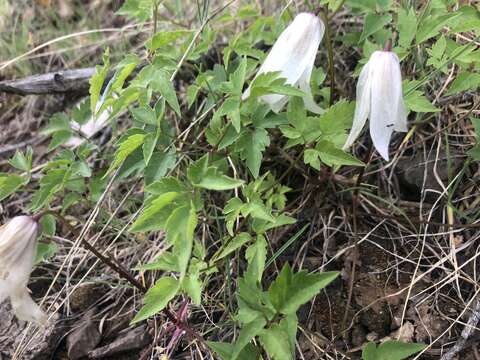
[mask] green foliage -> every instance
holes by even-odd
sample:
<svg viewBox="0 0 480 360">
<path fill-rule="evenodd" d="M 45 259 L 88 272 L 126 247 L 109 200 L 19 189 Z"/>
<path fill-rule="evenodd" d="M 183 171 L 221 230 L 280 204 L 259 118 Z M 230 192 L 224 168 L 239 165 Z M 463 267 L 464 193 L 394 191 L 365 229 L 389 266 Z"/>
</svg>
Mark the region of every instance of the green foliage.
<svg viewBox="0 0 480 360">
<path fill-rule="evenodd" d="M 57 253 L 58 249 L 58 248 L 57 244 L 53 243 L 48 243 L 48 244 L 41 242 L 37 243 L 36 256 L 34 260 L 34 264 L 37 265 L 48 260 L 48 259 L 52 257 Z"/>
<path fill-rule="evenodd" d="M 11 174 L 6 174 L 0 173 L 0 200 L 7 198 L 28 181 L 24 177 L 17 175 Z"/>
<path fill-rule="evenodd" d="M 179 290 L 180 284 L 178 280 L 171 277 L 163 277 L 157 281 L 153 287 L 149 289 L 145 295 L 144 302 L 145 304 L 132 321 L 133 324 L 154 315 L 164 309 L 167 305 L 169 301 L 173 299 Z"/>
<path fill-rule="evenodd" d="M 405 105 L 407 109 L 412 111 L 419 112 L 436 112 L 440 110 L 434 106 L 423 94 L 421 90 L 413 90 L 419 86 L 419 81 L 410 81 L 406 80 L 403 84 L 404 93 L 406 94 L 404 97 Z"/>
<path fill-rule="evenodd" d="M 206 155 L 188 167 L 187 176 L 194 187 L 220 191 L 232 189 L 239 187 L 244 183 L 242 180 L 236 180 L 225 175 L 216 167 L 208 165 L 208 156 Z"/>
<path fill-rule="evenodd" d="M 459 93 L 466 90 L 477 91 L 480 86 L 480 73 L 463 72 L 457 76 L 451 85 L 445 95 L 450 95 Z"/>
<path fill-rule="evenodd" d="M 33 158 L 33 149 L 29 146 L 24 154 L 23 152 L 17 150 L 15 154 L 9 162 L 10 165 L 17 169 L 28 173 L 31 171 Z"/>
<path fill-rule="evenodd" d="M 415 343 L 402 343 L 404 342 L 390 340 L 385 342 L 381 344 L 377 347 L 375 343 L 368 343 L 364 348 L 362 352 L 362 360 L 400 360 L 405 359 L 414 354 L 424 349 L 426 345 Z"/>
<path fill-rule="evenodd" d="M 107 173 L 107 174 L 118 168 L 127 158 L 130 155 L 138 148 L 143 144 L 146 136 L 147 135 L 139 133 L 141 134 L 134 134 L 129 136 L 125 138 L 119 143 L 119 147 L 115 155 L 115 157 Z"/>
<path fill-rule="evenodd" d="M 90 87 L 89 91 L 90 95 L 90 108 L 92 114 L 96 114 L 98 101 L 99 103 L 102 87 L 108 74 L 109 68 L 109 51 L 107 50 L 104 55 L 103 62 L 103 66 L 97 66 L 95 74 L 91 78 L 89 82 L 90 83 Z"/>
<path fill-rule="evenodd" d="M 237 298 L 239 307 L 237 318 L 243 325 L 233 348 L 227 347 L 230 359 L 236 359 L 253 338 L 257 337 L 268 355 L 274 359 L 285 360 L 294 358 L 297 324 L 296 313 L 300 306 L 308 302 L 339 275 L 335 272 L 314 274 L 309 274 L 304 271 L 293 273 L 288 263 L 284 265 L 281 272 L 270 286 L 268 292 L 264 292 L 260 287 L 260 283 L 265 264 L 265 244 L 263 238 L 259 238 L 260 242 L 258 241 L 247 249 L 246 255 L 248 266 L 245 277 L 239 280 Z"/>
<path fill-rule="evenodd" d="M 190 30 L 175 30 L 173 31 L 165 31 L 156 33 L 147 43 L 146 46 L 149 49 L 153 51 L 171 44 L 175 42 L 176 40 L 184 38 L 192 33 Z"/>
<path fill-rule="evenodd" d="M 285 265 L 275 281 L 271 285 L 268 292 L 270 301 L 278 312 L 285 315 L 289 315 L 297 312 L 300 306 L 307 302 L 317 294 L 323 288 L 338 276 L 338 272 L 331 272 L 315 274 L 308 274 L 305 270 L 294 274 L 288 263 Z"/>
<path fill-rule="evenodd" d="M 353 167 L 366 165 L 343 149 L 355 113 L 353 94 L 338 83 L 333 104 L 328 101 L 330 93 L 327 63 L 320 61 L 312 70 L 312 93 L 325 111 L 319 116 L 308 112 L 303 101 L 306 94 L 280 77 L 278 72 L 256 73 L 267 52 L 291 18 L 290 10 L 278 16 L 266 16 L 253 4 L 240 7 L 235 14 L 221 13 L 197 34 L 178 25 L 171 29 L 165 22 L 157 21 L 159 31 L 152 35 L 150 26 L 156 5 L 175 17 L 182 7 L 154 0 L 125 0 L 117 13 L 139 26 L 145 46 L 136 55 L 126 52 L 119 54 L 106 50 L 90 81 L 89 99 L 73 109 L 53 115 L 40 133 L 50 138 L 48 159 L 35 157 L 31 148 L 17 152 L 8 160 L 13 172 L 0 173 L 0 200 L 12 199 L 15 193 L 25 190 L 31 191 L 31 212 L 60 207 L 63 214 L 68 214 L 77 204 L 91 210 L 104 195 L 108 184 L 121 191 L 111 193 L 112 204 L 122 204 L 122 210 L 129 214 L 138 213 L 125 233 L 125 241 L 151 241 L 163 236 L 162 247 L 150 262 L 136 267 L 156 282 L 144 296 L 143 305 L 132 322 L 139 322 L 159 313 L 181 296 L 200 306 L 206 298 L 204 292 L 213 274 L 226 277 L 229 300 L 225 324 L 239 326 L 234 342 L 208 342 L 209 346 L 222 359 L 257 359 L 266 354 L 273 360 L 294 359 L 298 324 L 296 313 L 337 277 L 337 272 L 314 273 L 294 272 L 287 262 L 276 277 L 270 274 L 270 266 L 311 224 L 295 225 L 290 198 L 302 188 L 285 186 L 285 174 L 309 179 L 323 178 L 325 169 L 334 177 L 341 166 Z M 335 46 L 341 42 L 362 58 L 358 62 L 363 65 L 372 53 L 383 48 L 387 40 L 394 39 L 393 50 L 402 61 L 404 101 L 416 125 L 442 110 L 439 101 L 432 102 L 440 90 L 434 88 L 453 68 L 455 77 L 439 95 L 455 96 L 464 92 L 476 93 L 480 85 L 479 53 L 474 44 L 456 40 L 456 32 L 477 31 L 480 25 L 478 10 L 471 6 L 454 6 L 452 1 L 431 1 L 419 7 L 410 2 L 395 2 L 388 0 L 321 0 L 331 14 L 343 7 L 363 20 L 363 26 L 345 27 L 346 34 L 341 38 L 332 33 Z M 112 130 L 106 144 L 89 138 L 78 148 L 66 148 L 77 127 L 105 113 Z M 363 359 L 402 359 L 422 350 L 423 344 L 407 344 L 391 341 L 380 345 L 368 344 L 363 351 Z M 275 114 L 260 97 L 273 94 L 287 95 L 286 108 Z M 36 263 L 47 260 L 58 251 L 56 244 L 45 244 L 42 239 L 38 247 Z M 480 121 L 472 117 L 477 141 L 467 153 L 473 160 L 480 161 Z M 44 239 L 56 235 L 56 221 L 50 214 L 41 218 Z M 280 244 L 271 243 L 271 230 L 293 224 Z M 120 202 L 115 194 L 125 194 L 136 183 L 133 195 Z M 242 21 L 242 31 L 235 34 L 229 24 Z M 197 20 L 205 20 L 208 10 L 199 8 Z M 340 80 L 359 73 L 360 65 L 351 74 L 341 74 Z M 319 51 L 326 59 L 324 38 Z M 345 174 L 354 174 L 357 170 L 350 168 Z M 214 48 L 219 51 L 212 57 L 210 51 Z M 219 49 L 217 43 L 227 44 Z"/>
</svg>

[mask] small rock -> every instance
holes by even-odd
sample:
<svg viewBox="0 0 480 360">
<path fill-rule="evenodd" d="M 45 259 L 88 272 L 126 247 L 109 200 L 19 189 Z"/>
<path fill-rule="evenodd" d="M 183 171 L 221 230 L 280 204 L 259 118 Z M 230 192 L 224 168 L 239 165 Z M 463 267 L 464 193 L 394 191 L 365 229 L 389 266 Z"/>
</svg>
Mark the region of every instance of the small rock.
<svg viewBox="0 0 480 360">
<path fill-rule="evenodd" d="M 455 173 L 463 163 L 462 159 L 455 152 L 448 155 L 444 152 L 439 154 L 437 160 L 435 152 L 430 153 L 427 159 L 420 151 L 412 157 L 406 157 L 400 160 L 396 168 L 403 194 L 407 200 L 419 200 L 423 190 L 429 189 L 441 192 L 443 190 L 437 180 L 437 176 L 444 184 L 448 184 L 448 172 L 450 163 L 452 173 Z M 431 194 L 427 193 L 427 200 L 433 200 Z"/>
<path fill-rule="evenodd" d="M 70 297 L 70 305 L 72 310 L 80 312 L 85 311 L 98 301 L 105 293 L 105 291 L 102 287 L 97 284 L 91 283 L 83 283 L 77 287 Z"/>
<path fill-rule="evenodd" d="M 99 333 L 98 326 L 93 320 L 93 311 L 88 311 L 82 318 L 80 323 L 76 329 L 67 336 L 67 345 L 68 355 L 70 360 L 75 360 L 83 358 L 99 344 L 101 340 L 101 334 Z"/>
<path fill-rule="evenodd" d="M 151 342 L 152 339 L 147 330 L 146 324 L 144 325 L 128 331 L 121 332 L 116 340 L 111 343 L 110 344 L 92 351 L 88 354 L 90 359 L 101 359 L 105 357 L 109 357 L 124 352 L 140 349 L 142 349 Z"/>
<path fill-rule="evenodd" d="M 401 327 L 392 333 L 388 336 L 383 338 L 380 342 L 384 342 L 390 340 L 398 340 L 407 343 L 413 342 L 414 340 L 415 329 L 414 325 L 410 322 L 406 321 Z"/>
<path fill-rule="evenodd" d="M 360 346 L 365 343 L 366 337 L 366 332 L 364 328 L 361 324 L 357 324 L 353 329 L 352 331 L 351 340 L 352 343 L 355 347 Z"/>
<path fill-rule="evenodd" d="M 20 358 L 23 360 L 45 360 L 51 358 L 60 339 L 63 337 L 64 333 L 62 326 L 59 326 L 60 318 L 58 314 L 49 314 L 51 318 L 48 322 L 45 327 L 39 329 L 34 326 L 29 326 L 29 322 L 20 321 L 16 318 L 13 312 L 9 301 L 5 301 L 0 304 L 0 358 L 11 359 L 20 345 L 25 346 L 26 342 L 25 340 L 28 339 L 28 346 L 22 353 Z"/>
</svg>

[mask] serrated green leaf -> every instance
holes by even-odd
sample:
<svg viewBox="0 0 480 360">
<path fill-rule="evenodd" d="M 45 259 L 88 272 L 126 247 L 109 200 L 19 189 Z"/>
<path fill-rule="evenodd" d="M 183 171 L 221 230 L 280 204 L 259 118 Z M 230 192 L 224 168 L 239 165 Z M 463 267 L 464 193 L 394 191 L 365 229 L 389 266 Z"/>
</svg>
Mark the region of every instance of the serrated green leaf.
<svg viewBox="0 0 480 360">
<path fill-rule="evenodd" d="M 42 234 L 49 236 L 54 236 L 56 231 L 56 219 L 54 215 L 50 214 L 45 214 L 40 220 L 41 227 L 42 231 Z"/>
<path fill-rule="evenodd" d="M 268 328 L 263 330 L 259 335 L 260 341 L 270 357 L 275 360 L 291 360 L 294 358 L 295 350 L 295 338 L 297 327 L 296 317 L 294 315 L 284 319 L 278 324 L 274 324 Z"/>
<path fill-rule="evenodd" d="M 299 272 L 294 274 L 291 269 L 287 262 L 276 279 L 271 285 L 269 289 L 269 296 L 270 300 L 278 312 L 286 315 L 296 313 L 300 306 L 309 301 L 322 289 L 326 286 L 338 276 L 338 272 L 330 272 L 310 274 L 304 271 Z"/>
<path fill-rule="evenodd" d="M 212 258 L 216 261 L 217 261 L 227 256 L 243 246 L 243 245 L 252 240 L 251 236 L 250 234 L 245 232 L 241 232 L 228 242 L 226 246 L 220 249 L 219 250 L 216 254 L 214 254 Z"/>
<path fill-rule="evenodd" d="M 27 180 L 23 177 L 18 175 L 10 174 L 1 174 L 0 172 L 0 201 L 8 197 L 9 196 L 22 186 L 26 181 Z"/>
<path fill-rule="evenodd" d="M 477 90 L 480 86 L 480 73 L 463 72 L 457 76 L 453 82 L 450 86 L 445 95 L 451 95 L 459 93 L 463 91 L 472 90 Z"/>
<path fill-rule="evenodd" d="M 62 190 L 69 179 L 71 175 L 71 171 L 66 169 L 52 169 L 47 172 L 40 180 L 40 189 L 36 191 L 36 192 L 32 199 L 31 210 L 33 211 L 37 211 L 41 208 L 49 203 L 52 198 L 54 194 Z"/>
<path fill-rule="evenodd" d="M 243 87 L 245 80 L 247 65 L 247 61 L 246 57 L 242 57 L 240 60 L 236 70 L 230 75 L 230 79 L 235 95 L 236 93 L 239 97 L 242 93 Z"/>
<path fill-rule="evenodd" d="M 159 195 L 170 192 L 175 192 L 180 193 L 188 191 L 188 188 L 181 181 L 176 178 L 172 177 L 167 177 L 153 183 L 146 187 L 145 191 L 150 193 Z"/>
<path fill-rule="evenodd" d="M 157 91 L 164 97 L 166 101 L 175 112 L 180 116 L 180 108 L 175 90 L 171 81 L 170 81 L 168 73 L 160 69 L 157 69 L 154 74 L 154 78 L 151 81 L 151 85 L 153 90 Z"/>
<path fill-rule="evenodd" d="M 248 343 L 256 336 L 261 333 L 266 324 L 266 321 L 264 317 L 258 317 L 249 323 L 243 326 L 233 347 L 231 355 L 231 360 L 236 360 L 241 352 Z"/>
<path fill-rule="evenodd" d="M 194 233 L 197 223 L 197 217 L 194 205 L 191 202 L 190 206 L 186 206 L 180 207 L 174 210 L 168 219 L 166 225 L 167 235 L 166 239 L 168 244 L 173 244 L 173 253 L 176 257 L 181 280 L 185 276 L 192 250 Z"/>
<path fill-rule="evenodd" d="M 89 90 L 90 98 L 90 106 L 91 114 L 95 115 L 97 110 L 97 104 L 99 101 L 102 88 L 109 70 L 109 50 L 108 49 L 104 52 L 103 61 L 104 65 L 102 66 L 97 65 L 95 74 L 90 78 L 89 82 L 90 86 Z"/>
<path fill-rule="evenodd" d="M 28 147 L 25 153 L 25 154 L 22 152 L 18 150 L 15 153 L 15 154 L 9 162 L 12 166 L 18 169 L 26 172 L 30 172 L 32 164 L 33 149 L 30 147 Z"/>
<path fill-rule="evenodd" d="M 254 177 L 257 178 L 259 174 L 262 158 L 263 157 L 262 153 L 270 143 L 270 139 L 266 130 L 257 128 L 252 132 L 248 131 L 237 141 L 238 145 L 242 148 L 241 155 L 242 159 L 245 160 L 248 168 Z"/>
<path fill-rule="evenodd" d="M 152 134 L 147 134 L 144 139 L 143 144 L 143 153 L 144 157 L 145 165 L 148 165 L 150 161 L 156 146 L 157 142 L 158 139 L 156 135 Z"/>
<path fill-rule="evenodd" d="M 208 166 L 208 156 L 207 154 L 190 166 L 187 172 L 187 176 L 194 187 L 220 191 L 233 189 L 242 185 L 245 181 L 232 178 L 225 175 L 217 168 L 212 166 Z"/>
<path fill-rule="evenodd" d="M 407 109 L 417 112 L 422 112 L 426 113 L 431 112 L 437 112 L 441 110 L 437 108 L 422 94 L 422 91 L 414 90 L 407 95 L 404 99 L 405 105 Z"/>
<path fill-rule="evenodd" d="M 140 59 L 136 55 L 132 54 L 128 54 L 118 65 L 117 70 L 110 81 L 111 85 L 109 86 L 109 90 L 108 95 L 115 91 L 119 91 L 123 86 L 126 80 L 140 62 Z"/>
<path fill-rule="evenodd" d="M 453 13 L 451 14 L 447 14 L 439 16 L 434 16 L 426 17 L 423 21 L 418 24 L 418 29 L 416 35 L 416 43 L 419 44 L 437 35 L 442 27 L 449 23 L 449 22 L 460 14 Z"/>
<path fill-rule="evenodd" d="M 158 280 L 153 287 L 148 290 L 144 298 L 144 305 L 132 321 L 132 324 L 146 319 L 158 313 L 166 307 L 169 302 L 173 299 L 178 292 L 180 285 L 179 281 L 171 277 L 165 277 Z"/>
<path fill-rule="evenodd" d="M 172 31 L 164 31 L 156 33 L 148 42 L 147 40 L 146 46 L 150 51 L 156 50 L 167 45 L 173 44 L 176 40 L 181 39 L 187 36 L 192 34 L 192 30 L 174 30 Z"/>
<path fill-rule="evenodd" d="M 249 283 L 253 285 L 260 284 L 262 279 L 263 273 L 265 266 L 266 257 L 267 253 L 267 243 L 265 239 L 262 235 L 258 235 L 256 240 L 254 244 L 250 245 L 247 249 L 245 253 L 245 257 L 248 263 L 247 270 L 245 274 L 245 280 Z"/>
<path fill-rule="evenodd" d="M 215 168 L 210 168 L 205 174 L 203 178 L 199 182 L 192 184 L 196 187 L 204 188 L 205 189 L 221 191 L 226 190 L 234 189 L 242 185 L 245 181 L 235 179 L 222 174 Z"/>
<path fill-rule="evenodd" d="M 412 42 L 415 37 L 415 34 L 417 30 L 417 21 L 414 8 L 405 9 L 401 7 L 398 12 L 398 21 L 397 25 L 399 36 L 399 40 L 398 42 L 401 47 L 408 48 Z"/>
<path fill-rule="evenodd" d="M 252 201 L 252 202 L 245 204 L 241 211 L 244 217 L 248 216 L 249 215 L 255 218 L 271 222 L 275 222 L 275 218 L 271 215 L 271 213 L 264 204 L 260 201 Z"/>
<path fill-rule="evenodd" d="M 414 354 L 422 350 L 426 347 L 424 344 L 414 343 L 406 343 L 393 340 L 384 342 L 377 347 L 374 343 L 368 343 L 364 348 L 362 352 L 362 360 L 401 360 L 405 359 Z"/>
<path fill-rule="evenodd" d="M 193 274 L 190 273 L 186 275 L 182 282 L 182 287 L 185 292 L 191 299 L 193 304 L 200 305 L 201 303 L 202 281 L 199 278 L 199 273 Z"/>
<path fill-rule="evenodd" d="M 121 165 L 130 154 L 131 154 L 144 143 L 145 134 L 135 134 L 129 136 L 121 142 L 117 151 L 116 152 L 114 160 L 111 165 L 105 176 L 106 176 Z"/>
<path fill-rule="evenodd" d="M 338 148 L 332 143 L 329 141 L 321 141 L 317 144 L 316 149 L 321 160 L 323 162 L 329 166 L 339 166 L 343 165 L 360 166 L 364 166 L 364 163 L 342 150 Z"/>
<path fill-rule="evenodd" d="M 44 128 L 42 129 L 41 134 L 46 135 L 51 135 L 57 132 L 63 131 L 66 132 L 70 132 L 71 130 L 70 121 L 66 114 L 64 113 L 55 113 L 50 119 L 48 125 Z"/>
<path fill-rule="evenodd" d="M 145 184 L 149 185 L 160 179 L 167 174 L 167 172 L 175 166 L 176 160 L 176 151 L 174 146 L 170 151 L 166 152 L 162 151 L 157 151 L 153 153 L 149 163 L 145 169 L 144 174 Z"/>
<path fill-rule="evenodd" d="M 319 157 L 320 153 L 315 149 L 306 149 L 304 152 L 304 163 L 309 165 L 311 166 L 318 171 L 320 170 L 320 166 L 321 166 Z"/>
<path fill-rule="evenodd" d="M 135 120 L 140 122 L 144 124 L 152 125 L 156 125 L 157 123 L 156 114 L 154 110 L 149 106 L 145 105 L 143 106 L 131 109 L 130 110 Z"/>
<path fill-rule="evenodd" d="M 141 21 L 145 21 L 151 18 L 153 6 L 153 0 L 126 0 L 116 14 L 125 16 L 129 18 L 134 19 Z"/>
<path fill-rule="evenodd" d="M 448 23 L 451 27 L 453 32 L 465 32 L 475 30 L 477 30 L 477 35 L 480 28 L 480 8 L 466 5 L 459 8 L 456 12 L 460 15 Z"/>
<path fill-rule="evenodd" d="M 152 262 L 147 264 L 141 265 L 135 268 L 135 270 L 160 270 L 170 272 L 179 272 L 178 266 L 175 255 L 169 251 L 165 251 Z"/>
<path fill-rule="evenodd" d="M 374 34 L 378 31 L 384 28 L 385 25 L 391 22 L 392 18 L 390 15 L 369 14 L 365 17 L 364 28 L 360 40 L 362 42 L 368 38 L 369 36 Z"/>
<path fill-rule="evenodd" d="M 231 356 L 233 351 L 234 345 L 229 343 L 215 342 L 207 341 L 208 346 L 223 360 L 231 360 Z M 259 353 L 259 349 L 252 344 L 248 343 L 244 348 L 238 356 L 236 360 L 244 360 L 261 359 Z"/>
<path fill-rule="evenodd" d="M 141 232 L 161 229 L 164 219 L 161 218 L 160 215 L 165 207 L 173 202 L 180 194 L 176 192 L 166 192 L 152 200 L 149 205 L 149 206 L 144 209 L 138 218 L 131 227 L 130 231 L 135 232 Z"/>
<path fill-rule="evenodd" d="M 39 242 L 37 245 L 36 252 L 35 260 L 34 261 L 34 265 L 39 265 L 37 264 L 41 263 L 54 256 L 58 250 L 58 246 L 54 243 L 47 243 L 49 244 Z"/>
</svg>

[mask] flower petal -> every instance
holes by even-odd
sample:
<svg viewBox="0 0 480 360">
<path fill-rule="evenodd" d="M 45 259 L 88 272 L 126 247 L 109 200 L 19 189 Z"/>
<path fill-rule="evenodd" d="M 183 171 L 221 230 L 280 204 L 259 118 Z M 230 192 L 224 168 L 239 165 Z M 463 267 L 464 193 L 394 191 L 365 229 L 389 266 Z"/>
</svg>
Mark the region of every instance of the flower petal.
<svg viewBox="0 0 480 360">
<path fill-rule="evenodd" d="M 371 80 L 373 67 L 370 60 L 362 69 L 358 80 L 356 94 L 356 107 L 352 127 L 349 135 L 343 149 L 346 150 L 353 144 L 360 134 L 365 124 L 371 108 Z"/>
<path fill-rule="evenodd" d="M 309 67 L 313 66 L 318 48 L 324 33 L 324 25 L 318 17 L 313 14 L 307 13 L 301 13 L 295 17 L 293 21 L 280 35 L 267 56 L 256 75 L 269 72 L 280 72 L 279 77 L 286 79 L 286 83 L 292 85 L 296 85 L 301 77 Z M 261 96 L 261 99 L 268 104 L 278 112 L 288 99 L 286 95 L 273 94 Z M 244 101 L 250 94 L 250 86 L 241 97 Z"/>
<path fill-rule="evenodd" d="M 394 53 L 388 52 L 382 52 L 381 57 L 376 62 L 374 74 L 372 78 L 372 99 L 370 121 L 370 133 L 374 146 L 383 158 L 388 161 L 389 157 L 389 144 L 391 136 L 396 125 L 402 126 L 402 120 L 398 121 L 401 108 L 400 103 L 402 100 L 402 88 L 400 68 L 398 59 Z"/>
<path fill-rule="evenodd" d="M 260 97 L 262 101 L 266 103 L 270 106 L 271 110 L 275 112 L 275 113 L 279 113 L 283 108 L 288 101 L 288 96 L 286 95 L 270 94 L 269 95 L 265 95 Z"/>
<path fill-rule="evenodd" d="M 396 123 L 395 121 L 395 123 L 394 130 L 398 132 L 406 132 L 408 131 L 407 120 L 407 112 L 404 103 L 403 96 L 402 94 L 398 104 Z"/>
<path fill-rule="evenodd" d="M 16 316 L 19 320 L 28 321 L 34 322 L 40 325 L 46 324 L 47 316 L 40 308 L 32 299 L 26 287 L 19 287 L 11 296 L 11 304 Z"/>
<path fill-rule="evenodd" d="M 301 90 L 305 93 L 303 100 L 306 108 L 313 113 L 317 114 L 321 114 L 325 112 L 325 110 L 315 103 L 312 93 L 310 85 L 311 74 L 313 69 L 313 61 L 312 65 L 307 67 L 307 68 L 300 78 L 299 81 L 299 86 Z"/>
<path fill-rule="evenodd" d="M 33 321 L 40 323 L 44 321 L 45 315 L 33 301 L 30 296 L 26 287 L 31 273 L 34 261 L 36 249 L 36 240 L 38 229 L 38 224 L 34 219 L 26 216 L 19 216 L 10 220 L 0 231 L 0 300 L 10 297 L 11 303 L 17 317 L 22 320 Z"/>
<path fill-rule="evenodd" d="M 71 128 L 77 131 L 84 136 L 82 137 L 72 136 L 65 144 L 66 147 L 72 148 L 76 148 L 84 142 L 85 142 L 85 139 L 89 139 L 95 135 L 107 125 L 111 112 L 111 106 L 105 110 L 96 118 L 92 116 L 87 122 L 80 126 L 77 122 L 72 122 Z M 102 106 L 102 102 L 98 102 L 96 106 L 97 110 Z"/>
<path fill-rule="evenodd" d="M 276 71 L 281 71 L 280 77 L 285 78 L 288 84 L 295 84 L 308 66 L 313 64 L 314 59 L 324 31 L 324 25 L 318 17 L 312 14 L 306 13 L 300 13 L 295 18 L 291 24 L 281 33 L 259 70 L 257 74 Z"/>
</svg>

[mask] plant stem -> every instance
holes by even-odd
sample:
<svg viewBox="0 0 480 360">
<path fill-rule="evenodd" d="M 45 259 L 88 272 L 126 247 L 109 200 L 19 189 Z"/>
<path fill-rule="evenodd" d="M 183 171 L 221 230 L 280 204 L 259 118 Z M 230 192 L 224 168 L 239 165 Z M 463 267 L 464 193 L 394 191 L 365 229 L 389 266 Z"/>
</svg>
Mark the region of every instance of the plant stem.
<svg viewBox="0 0 480 360">
<path fill-rule="evenodd" d="M 120 277 L 126 280 L 137 289 L 144 294 L 149 290 L 142 284 L 126 269 L 116 260 L 104 255 L 100 252 L 91 244 L 86 239 L 82 238 L 81 242 L 84 247 L 91 252 L 103 263 L 120 275 Z M 171 322 L 186 332 L 190 337 L 194 338 L 207 348 L 206 342 L 201 335 L 194 330 L 185 322 L 179 320 L 169 309 L 166 308 L 162 311 Z M 54 211 L 48 210 L 34 216 L 34 219 L 38 220 L 44 215 L 50 214 L 56 217 L 74 236 L 78 237 L 78 233 L 74 227 L 60 214 Z"/>
<path fill-rule="evenodd" d="M 153 34 L 154 36 L 157 32 L 158 13 L 158 4 L 159 6 L 158 0 L 156 0 L 154 1 L 153 10 Z"/>
<path fill-rule="evenodd" d="M 89 251 L 93 253 L 100 261 L 109 267 L 136 288 L 143 293 L 146 293 L 147 289 L 136 279 L 132 276 L 128 270 L 127 270 L 119 263 L 116 260 L 104 255 L 96 249 L 93 245 L 89 243 L 86 239 L 82 238 L 81 242 L 84 247 Z M 60 214 L 54 211 L 44 211 L 41 215 L 45 215 L 50 214 L 56 217 L 73 235 L 78 237 L 78 233 L 68 221 Z"/>
<path fill-rule="evenodd" d="M 335 87 L 335 75 L 333 57 L 333 49 L 331 35 L 331 31 L 329 21 L 326 10 L 320 10 L 320 15 L 325 25 L 325 41 L 327 49 L 328 59 L 328 65 L 330 81 L 330 90 L 329 105 L 332 106 L 334 97 Z"/>
<path fill-rule="evenodd" d="M 359 239 L 358 234 L 357 212 L 358 202 L 358 198 L 360 187 L 362 183 L 363 178 L 366 169 L 371 162 L 374 150 L 372 145 L 370 145 L 369 153 L 365 162 L 365 166 L 361 168 L 357 179 L 353 196 L 352 201 L 352 214 L 353 220 L 354 242 L 354 246 L 352 250 L 353 254 L 353 258 L 351 267 L 350 278 L 347 301 L 344 316 L 342 322 L 342 328 L 345 329 L 345 327 L 351 303 L 353 292 L 353 288 L 355 281 L 355 277 L 357 261 L 357 247 Z"/>
</svg>

